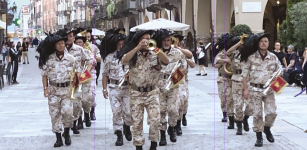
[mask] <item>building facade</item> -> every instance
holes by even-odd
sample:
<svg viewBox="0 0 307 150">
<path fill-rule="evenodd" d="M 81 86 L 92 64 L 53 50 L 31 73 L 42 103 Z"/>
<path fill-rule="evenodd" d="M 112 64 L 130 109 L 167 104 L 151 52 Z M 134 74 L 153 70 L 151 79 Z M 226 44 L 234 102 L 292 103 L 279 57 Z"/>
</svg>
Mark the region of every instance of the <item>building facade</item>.
<svg viewBox="0 0 307 150">
<path fill-rule="evenodd" d="M 22 5 L 22 7 L 20 9 L 18 17 L 20 19 L 21 23 L 18 28 L 20 28 L 18 29 L 22 32 L 22 36 L 25 37 L 29 36 L 28 32 L 29 30 L 28 25 L 28 21 L 31 17 L 29 7 L 28 5 Z"/>
</svg>

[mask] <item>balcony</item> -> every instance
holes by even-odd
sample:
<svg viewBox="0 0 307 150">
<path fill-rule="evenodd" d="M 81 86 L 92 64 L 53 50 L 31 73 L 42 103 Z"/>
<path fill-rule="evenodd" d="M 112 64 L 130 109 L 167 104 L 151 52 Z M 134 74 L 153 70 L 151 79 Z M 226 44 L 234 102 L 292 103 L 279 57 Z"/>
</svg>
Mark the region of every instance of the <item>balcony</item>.
<svg viewBox="0 0 307 150">
<path fill-rule="evenodd" d="M 63 14 L 63 11 L 56 11 L 56 16 L 63 16 L 64 12 Z"/>
<path fill-rule="evenodd" d="M 64 25 L 58 25 L 57 28 L 59 29 L 63 29 L 64 27 Z"/>
<path fill-rule="evenodd" d="M 138 14 L 138 13 L 137 9 L 140 4 L 139 5 L 139 1 L 131 0 L 124 0 L 126 1 L 119 2 L 115 4 L 118 16 L 122 17 L 126 17 L 130 15 L 134 15 Z"/>
<path fill-rule="evenodd" d="M 178 4 L 182 3 L 182 0 L 149 0 L 149 3 L 145 3 L 145 7 L 146 6 L 148 11 L 151 12 L 155 12 L 161 10 L 163 8 L 167 8 L 165 9 L 172 10 L 174 8 L 174 4 Z"/>
<path fill-rule="evenodd" d="M 40 15 L 43 13 L 39 12 L 35 14 L 35 18 L 39 18 L 43 15 Z"/>
<path fill-rule="evenodd" d="M 0 14 L 5 14 L 7 10 L 7 2 L 5 1 L 0 1 Z"/>
<path fill-rule="evenodd" d="M 13 14 L 9 13 L 8 13 L 6 17 L 7 17 L 7 20 L 13 20 L 14 16 Z"/>
<path fill-rule="evenodd" d="M 37 25 L 36 28 L 39 29 L 41 28 L 41 25 Z"/>
<path fill-rule="evenodd" d="M 71 12 L 71 10 L 65 10 L 64 12 L 64 16 L 70 16 Z"/>
</svg>

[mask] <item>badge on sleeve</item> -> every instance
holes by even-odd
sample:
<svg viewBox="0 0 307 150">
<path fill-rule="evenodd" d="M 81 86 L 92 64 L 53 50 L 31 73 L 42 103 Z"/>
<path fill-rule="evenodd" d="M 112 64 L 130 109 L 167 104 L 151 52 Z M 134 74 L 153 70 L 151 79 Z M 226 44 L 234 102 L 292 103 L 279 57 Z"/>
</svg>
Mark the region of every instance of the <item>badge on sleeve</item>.
<svg viewBox="0 0 307 150">
<path fill-rule="evenodd" d="M 251 67 L 252 70 L 255 70 L 256 68 L 255 64 L 254 66 L 253 64 Z"/>
</svg>

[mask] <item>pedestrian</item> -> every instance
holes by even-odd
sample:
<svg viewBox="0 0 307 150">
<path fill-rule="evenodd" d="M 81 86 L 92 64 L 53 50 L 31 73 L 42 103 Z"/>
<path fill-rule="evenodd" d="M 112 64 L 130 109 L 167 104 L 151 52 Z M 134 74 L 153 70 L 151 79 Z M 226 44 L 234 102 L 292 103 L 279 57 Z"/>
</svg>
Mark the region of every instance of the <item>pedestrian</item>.
<svg viewBox="0 0 307 150">
<path fill-rule="evenodd" d="M 256 132 L 257 140 L 255 144 L 256 147 L 262 147 L 263 143 L 262 132 L 264 132 L 268 141 L 272 143 L 274 142 L 274 138 L 270 130 L 274 123 L 277 116 L 276 109 L 275 95 L 271 88 L 266 95 L 263 94 L 264 90 L 264 85 L 267 81 L 271 79 L 273 74 L 282 68 L 281 64 L 276 56 L 272 53 L 267 50 L 269 46 L 269 40 L 270 34 L 258 34 L 254 37 L 255 41 L 252 46 L 246 48 L 248 49 L 252 49 L 241 55 L 241 60 L 245 62 L 242 67 L 243 75 L 243 89 L 244 87 L 243 95 L 245 100 L 249 99 L 252 103 L 253 113 L 253 131 Z M 263 121 L 263 110 L 265 113 L 265 121 Z M 264 111 L 262 104 L 264 103 Z M 258 44 L 258 47 L 254 46 Z M 248 87 L 248 82 L 250 83 Z"/>
<path fill-rule="evenodd" d="M 160 119 L 161 117 L 160 123 L 162 126 L 160 132 L 161 136 L 159 146 L 166 146 L 167 144 L 165 132 L 167 131 L 170 136 L 170 142 L 176 142 L 177 140 L 176 132 L 175 127 L 177 124 L 177 120 L 179 117 L 179 107 L 180 103 L 179 90 L 179 86 L 174 86 L 173 83 L 170 87 L 170 91 L 166 89 L 166 85 L 168 85 L 168 79 L 172 74 L 172 69 L 176 66 L 177 62 L 181 64 L 179 68 L 185 71 L 187 64 L 184 54 L 178 49 L 172 46 L 172 39 L 170 32 L 166 29 L 158 30 L 152 38 L 157 42 L 157 47 L 160 48 L 167 57 L 170 63 L 166 65 L 161 66 L 161 71 L 158 83 L 158 86 L 160 90 L 160 94 L 159 98 L 160 102 Z M 168 122 L 166 117 L 168 114 Z M 169 125 L 167 129 L 167 124 Z"/>
<path fill-rule="evenodd" d="M 197 49 L 196 55 L 197 53 L 198 55 L 199 69 L 199 73 L 195 75 L 199 76 L 201 75 L 201 71 L 202 71 L 205 73 L 201 76 L 207 76 L 207 74 L 205 70 L 205 67 L 208 67 L 208 61 L 206 57 L 207 57 L 207 51 L 204 46 L 203 44 L 205 43 L 201 40 L 200 39 L 199 44 L 200 45 Z"/>
<path fill-rule="evenodd" d="M 186 116 L 188 108 L 188 100 L 189 96 L 188 83 L 188 74 L 186 74 L 185 77 L 184 82 L 181 84 L 179 84 L 179 99 L 180 103 L 179 108 L 179 116 L 177 120 L 177 124 L 175 127 L 176 132 L 177 136 L 181 136 L 182 135 L 181 122 L 182 120 L 182 125 L 185 126 L 187 126 L 187 121 Z M 178 45 L 174 45 L 174 47 L 179 49 L 185 55 L 185 59 L 187 63 L 186 69 L 186 73 L 188 73 L 188 69 L 189 67 L 194 68 L 195 66 L 194 58 L 192 53 L 189 50 L 185 49 L 184 50 L 183 36 L 176 34 L 174 34 L 173 37 L 177 39 L 178 43 Z"/>
<path fill-rule="evenodd" d="M 77 64 L 77 69 L 76 71 L 79 79 L 81 75 L 83 70 L 82 61 L 86 62 L 83 64 L 87 66 L 86 70 L 90 70 L 93 64 L 93 62 L 90 57 L 84 50 L 82 47 L 75 44 L 74 43 L 76 34 L 82 30 L 80 28 L 76 30 L 69 30 L 65 28 L 58 31 L 57 34 L 61 35 L 63 37 L 67 37 L 68 39 L 65 43 L 66 50 L 64 51 L 68 51 L 68 53 L 74 57 Z M 83 129 L 82 112 L 81 110 L 81 113 L 79 113 L 81 101 L 80 97 L 76 97 L 78 98 L 74 101 L 73 106 L 74 114 L 73 112 L 74 118 L 78 118 L 78 124 L 77 128 L 79 129 Z M 84 115 L 85 121 L 85 125 L 88 127 L 92 126 L 91 125 L 89 114 L 85 112 Z M 77 95 L 81 94 L 79 93 L 81 92 L 77 92 Z"/>
<path fill-rule="evenodd" d="M 275 43 L 275 47 L 274 45 L 275 48 L 272 52 L 277 56 L 280 62 L 284 68 L 287 68 L 286 54 L 284 52 L 280 51 L 280 43 L 281 42 L 277 41 Z"/>
<path fill-rule="evenodd" d="M 112 38 L 108 38 L 108 41 L 105 41 L 111 46 L 106 50 L 107 56 L 104 63 L 105 67 L 103 74 L 102 72 L 103 77 L 102 81 L 103 89 L 103 94 L 106 99 L 110 98 L 110 103 L 113 115 L 113 128 L 114 132 L 117 136 L 117 139 L 115 143 L 116 146 L 123 146 L 123 133 L 125 134 L 125 138 L 131 142 L 132 138 L 130 127 L 132 124 L 130 112 L 129 101 L 130 99 L 129 94 L 129 90 L 128 85 L 126 80 L 121 86 L 119 86 L 121 79 L 125 80 L 125 74 L 129 69 L 128 65 L 123 66 L 116 56 L 118 52 L 122 46 L 124 41 L 126 38 L 125 29 L 120 28 L 116 30 L 115 29 L 114 33 L 107 32 L 108 37 L 112 36 Z M 109 83 L 109 88 L 110 92 L 108 92 L 107 87 L 107 83 Z"/>
<path fill-rule="evenodd" d="M 144 109 L 145 107 L 148 115 L 147 123 L 150 125 L 149 132 L 149 139 L 151 142 L 151 150 L 156 150 L 157 144 L 159 140 L 160 121 L 160 117 L 159 88 L 157 88 L 157 83 L 159 79 L 161 65 L 167 65 L 169 61 L 166 55 L 157 48 L 153 51 L 149 51 L 147 47 L 149 40 L 154 31 L 148 30 L 138 30 L 137 32 L 128 36 L 125 42 L 118 55 L 123 65 L 129 65 L 129 73 L 130 95 L 130 111 L 133 123 L 132 127 L 133 145 L 135 145 L 137 150 L 141 150 L 145 142 L 145 138 L 143 136 L 143 127 Z"/>
<path fill-rule="evenodd" d="M 10 47 L 9 52 L 10 50 L 10 55 L 12 64 L 12 68 L 13 72 L 12 77 L 12 84 L 20 84 L 17 81 L 18 65 L 18 58 L 19 54 L 17 49 L 15 49 L 15 45 L 14 42 L 9 43 L 11 44 Z"/>
<path fill-rule="evenodd" d="M 223 115 L 222 121 L 220 122 L 227 122 L 227 115 L 231 117 L 228 118 L 230 119 L 228 129 L 234 129 L 234 124 L 233 109 L 235 108 L 228 108 L 227 105 L 232 106 L 234 105 L 230 103 L 233 102 L 232 91 L 232 83 L 231 79 L 232 75 L 226 72 L 223 66 L 226 63 L 230 64 L 231 60 L 226 55 L 226 51 L 229 48 L 225 48 L 225 43 L 229 42 L 227 41 L 233 38 L 233 36 L 227 33 L 222 35 L 218 39 L 216 45 L 215 43 L 216 50 L 215 54 L 216 54 L 214 62 L 214 67 L 218 69 L 218 78 L 217 76 L 218 91 L 219 97 L 221 101 L 221 107 Z M 230 112 L 226 111 L 229 110 Z"/>
<path fill-rule="evenodd" d="M 21 64 L 21 58 L 22 52 L 23 46 L 22 48 L 21 42 L 18 42 L 16 48 L 17 51 L 18 49 L 18 63 Z"/>
<path fill-rule="evenodd" d="M 298 56 L 293 45 L 290 44 L 287 48 L 287 51 L 289 55 L 288 60 L 289 62 L 286 68 L 285 68 L 282 78 L 283 76 L 283 79 L 289 83 L 289 74 L 293 72 L 295 70 L 295 66 L 297 62 L 296 59 L 297 61 Z"/>
<path fill-rule="evenodd" d="M 22 58 L 23 64 L 26 64 L 25 58 L 27 58 L 27 64 L 29 64 L 28 51 L 28 43 L 26 42 L 26 38 L 23 38 L 22 48 L 23 46 L 22 51 Z"/>
<path fill-rule="evenodd" d="M 56 141 L 53 147 L 59 147 L 63 146 L 61 134 L 63 125 L 64 129 L 63 136 L 65 140 L 65 145 L 71 145 L 71 140 L 70 136 L 69 131 L 73 126 L 73 106 L 72 101 L 68 95 L 72 95 L 71 91 L 70 86 L 73 88 L 77 87 L 76 83 L 76 79 L 77 75 L 74 73 L 77 68 L 77 64 L 73 56 L 68 53 L 65 49 L 65 41 L 67 41 L 67 38 L 63 38 L 56 34 L 52 35 L 48 35 L 46 38 L 46 42 L 43 47 L 44 51 L 41 53 L 40 57 L 42 60 L 43 67 L 42 68 L 42 80 L 44 91 L 44 96 L 48 98 L 49 112 L 51 119 L 52 126 L 52 130 L 56 135 Z M 71 81 L 71 77 L 75 78 Z"/>
<path fill-rule="evenodd" d="M 101 56 L 100 53 L 100 51 L 98 47 L 94 44 L 93 45 L 93 40 L 94 40 L 92 36 L 92 29 L 88 29 L 87 31 L 86 29 L 86 35 L 85 35 L 87 40 L 90 44 L 90 48 L 92 49 L 96 56 Z M 94 67 L 95 67 L 96 75 L 95 77 L 94 75 L 94 77 L 96 81 L 96 85 L 98 85 L 98 78 L 100 73 L 101 63 L 101 57 L 95 57 L 96 59 L 96 63 Z M 95 99 L 93 104 L 92 102 L 92 105 L 90 115 L 91 120 L 96 120 L 95 112 L 95 108 L 97 105 Z"/>
<path fill-rule="evenodd" d="M 32 46 L 33 44 L 35 51 L 39 43 L 39 41 L 36 36 L 32 42 Z"/>
<path fill-rule="evenodd" d="M 3 63 L 6 63 L 5 59 L 8 52 L 9 52 L 8 49 L 7 45 L 6 44 L 5 40 L 3 40 L 1 46 L 2 50 L 3 60 L 2 58 Z"/>
<path fill-rule="evenodd" d="M 8 37 L 5 38 L 6 40 L 5 44 L 7 48 L 6 56 L 5 60 L 7 61 L 5 62 L 11 62 L 10 53 L 9 49 L 11 45 L 10 38 Z"/>
</svg>

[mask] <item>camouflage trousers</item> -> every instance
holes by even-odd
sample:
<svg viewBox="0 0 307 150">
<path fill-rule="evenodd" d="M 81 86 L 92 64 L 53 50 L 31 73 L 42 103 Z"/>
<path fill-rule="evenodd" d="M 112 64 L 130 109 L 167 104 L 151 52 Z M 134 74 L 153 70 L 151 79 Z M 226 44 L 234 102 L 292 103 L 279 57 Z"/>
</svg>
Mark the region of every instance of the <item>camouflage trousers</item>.
<svg viewBox="0 0 307 150">
<path fill-rule="evenodd" d="M 89 113 L 91 111 L 91 107 L 95 100 L 96 93 L 95 92 L 96 81 L 93 78 L 92 80 L 83 84 L 81 90 L 82 90 L 81 94 L 82 92 L 82 101 L 81 99 L 82 107 L 84 112 Z"/>
<path fill-rule="evenodd" d="M 49 113 L 51 117 L 52 129 L 52 130 L 54 133 L 58 133 L 62 131 L 62 123 L 64 128 L 72 128 L 73 126 L 73 117 L 72 119 L 73 111 L 73 107 L 72 102 L 68 93 L 67 94 L 59 95 L 55 94 L 55 90 L 53 90 L 58 88 L 56 87 L 50 86 L 48 90 L 49 90 L 48 102 L 49 108 Z"/>
<path fill-rule="evenodd" d="M 73 107 L 73 118 L 74 122 L 76 119 L 77 121 L 79 117 L 82 116 L 82 104 L 81 102 L 82 98 L 82 94 L 81 92 L 77 92 L 75 95 L 75 99 L 73 101 L 72 99 Z"/>
<path fill-rule="evenodd" d="M 160 106 L 160 115 L 161 117 L 160 122 L 162 126 L 161 125 L 161 130 L 166 131 L 167 128 L 167 121 L 170 127 L 174 127 L 177 123 L 177 119 L 180 117 L 179 112 L 180 101 L 179 92 L 179 87 L 175 87 L 177 88 L 173 88 L 168 91 L 167 91 L 160 89 L 161 91 L 159 96 Z M 168 121 L 166 119 L 166 117 L 168 114 Z"/>
<path fill-rule="evenodd" d="M 129 95 L 129 91 L 128 87 L 123 87 L 125 86 L 120 87 L 116 86 L 114 87 L 109 87 L 110 91 L 109 97 L 110 101 L 110 103 L 113 115 L 113 129 L 114 131 L 118 130 L 123 131 L 123 123 L 124 123 L 129 126 L 133 125 L 132 124 L 130 112 L 129 99 L 130 101 Z"/>
<path fill-rule="evenodd" d="M 232 95 L 232 83 L 231 79 L 225 77 L 223 81 L 219 81 L 217 82 L 218 86 L 218 91 L 219 97 L 221 101 L 221 108 L 223 112 L 227 112 L 227 116 L 234 116 L 234 103 Z"/>
<path fill-rule="evenodd" d="M 179 92 L 180 90 L 179 94 L 180 100 L 179 112 L 179 116 L 177 120 L 182 120 L 183 118 L 183 114 L 187 114 L 188 106 L 189 91 L 188 88 L 188 83 L 187 80 L 184 84 L 180 84 L 179 87 Z"/>
<path fill-rule="evenodd" d="M 235 119 L 239 121 L 242 121 L 244 117 L 243 114 L 243 108 L 245 103 L 245 106 L 244 115 L 248 116 L 252 116 L 253 114 L 252 108 L 251 110 L 250 107 L 250 101 L 243 98 L 243 83 L 241 82 L 236 81 L 232 81 L 232 94 L 234 102 L 235 114 Z"/>
<path fill-rule="evenodd" d="M 130 111 L 132 119 L 132 130 L 131 130 L 133 137 L 133 145 L 137 146 L 141 146 L 145 144 L 145 139 L 143 136 L 143 125 L 144 109 L 145 107 L 148 115 L 147 122 L 150 127 L 149 128 L 149 139 L 150 141 L 159 142 L 160 118 L 160 113 L 159 94 L 159 90 L 158 88 L 154 90 L 149 92 L 141 92 L 130 89 Z"/>
<path fill-rule="evenodd" d="M 264 126 L 271 127 L 272 127 L 274 123 L 277 116 L 276 110 L 277 108 L 275 101 L 275 96 L 273 92 L 270 93 L 265 96 L 263 95 L 261 91 L 259 91 L 249 90 L 249 98 L 251 102 L 251 105 L 253 109 L 253 131 L 256 132 L 263 132 L 264 130 Z M 262 101 L 264 104 L 265 122 L 263 120 L 263 110 Z"/>
</svg>

